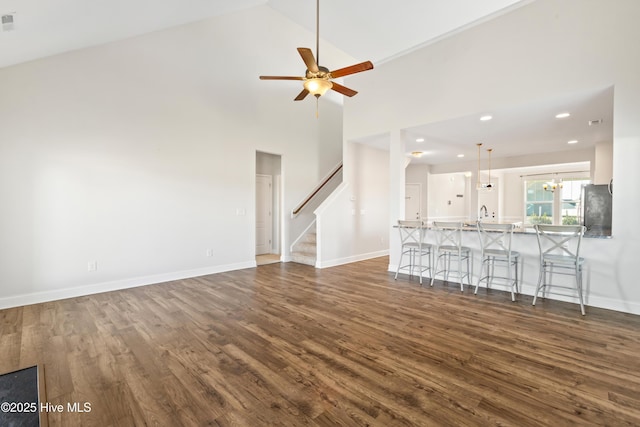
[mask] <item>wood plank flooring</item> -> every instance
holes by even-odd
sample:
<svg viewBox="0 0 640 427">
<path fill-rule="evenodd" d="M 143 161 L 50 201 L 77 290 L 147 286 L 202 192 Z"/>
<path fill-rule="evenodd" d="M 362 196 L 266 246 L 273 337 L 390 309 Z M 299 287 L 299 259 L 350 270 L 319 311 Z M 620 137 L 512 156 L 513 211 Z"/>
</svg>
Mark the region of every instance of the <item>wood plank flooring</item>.
<svg viewBox="0 0 640 427">
<path fill-rule="evenodd" d="M 387 257 L 321 270 L 294 263 L 273 264 L 250 269 L 0 311 L 0 373 L 35 364 L 44 364 L 48 403 L 57 404 L 90 402 L 91 412 L 48 413 L 49 426 L 426 426 L 493 425 L 538 426 L 640 425 L 640 317 L 587 307 L 587 316 L 581 316 L 576 305 L 554 301 L 540 301 L 532 308 L 530 297 L 522 296 L 513 304 L 508 293 L 483 289 L 475 296 L 471 290 L 460 293 L 458 285 L 436 282 L 433 288 L 401 275 L 396 282 L 387 270 Z"/>
</svg>

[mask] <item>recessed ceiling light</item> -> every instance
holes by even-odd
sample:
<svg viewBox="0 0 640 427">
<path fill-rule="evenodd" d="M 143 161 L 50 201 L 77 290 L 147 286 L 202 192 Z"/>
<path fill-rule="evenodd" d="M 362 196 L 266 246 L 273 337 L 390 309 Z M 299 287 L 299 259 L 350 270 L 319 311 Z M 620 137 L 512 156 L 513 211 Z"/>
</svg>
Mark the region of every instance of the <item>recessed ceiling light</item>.
<svg viewBox="0 0 640 427">
<path fill-rule="evenodd" d="M 464 156 L 464 154 L 458 154 L 457 157 L 459 158 L 463 158 Z"/>
<path fill-rule="evenodd" d="M 419 142 L 423 142 L 426 140 L 423 138 L 418 138 L 417 137 L 416 142 L 421 143 Z"/>
<path fill-rule="evenodd" d="M 481 119 L 479 120 L 484 121 L 488 121 L 492 119 L 492 116 L 490 115 L 485 115 L 479 118 Z"/>
<path fill-rule="evenodd" d="M 577 144 L 578 142 L 578 140 L 572 140 L 568 141 L 568 144 Z"/>
<path fill-rule="evenodd" d="M 560 113 L 555 116 L 557 118 L 565 118 L 570 116 L 570 113 L 566 112 L 562 113 Z"/>
</svg>

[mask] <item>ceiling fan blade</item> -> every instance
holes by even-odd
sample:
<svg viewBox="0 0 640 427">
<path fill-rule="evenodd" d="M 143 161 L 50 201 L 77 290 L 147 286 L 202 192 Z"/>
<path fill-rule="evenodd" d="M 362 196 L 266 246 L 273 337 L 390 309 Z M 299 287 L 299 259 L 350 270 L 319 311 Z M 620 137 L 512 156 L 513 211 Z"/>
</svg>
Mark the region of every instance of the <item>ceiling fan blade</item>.
<svg viewBox="0 0 640 427">
<path fill-rule="evenodd" d="M 309 71 L 313 73 L 318 73 L 319 69 L 311 49 L 305 48 L 297 48 L 298 51 Z"/>
<path fill-rule="evenodd" d="M 303 89 L 294 100 L 295 101 L 299 101 L 304 99 L 309 93 L 310 92 L 306 89 Z"/>
<path fill-rule="evenodd" d="M 331 78 L 337 78 L 352 74 L 369 70 L 374 68 L 372 63 L 370 61 L 366 61 L 361 63 L 350 66 L 333 71 L 331 71 Z"/>
<path fill-rule="evenodd" d="M 336 91 L 346 96 L 352 97 L 358 93 L 357 91 L 351 89 L 332 81 L 332 90 Z"/>
<path fill-rule="evenodd" d="M 303 77 L 287 76 L 260 76 L 258 77 L 262 80 L 303 80 Z"/>
</svg>

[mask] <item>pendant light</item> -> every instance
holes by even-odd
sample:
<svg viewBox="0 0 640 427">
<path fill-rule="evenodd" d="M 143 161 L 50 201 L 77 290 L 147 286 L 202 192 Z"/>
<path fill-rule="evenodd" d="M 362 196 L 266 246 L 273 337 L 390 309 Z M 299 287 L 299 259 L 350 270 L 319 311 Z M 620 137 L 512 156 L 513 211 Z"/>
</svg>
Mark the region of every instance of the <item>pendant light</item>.
<svg viewBox="0 0 640 427">
<path fill-rule="evenodd" d="M 486 188 L 490 190 L 494 187 L 493 186 L 491 180 L 491 154 L 493 150 L 494 149 L 487 149 L 488 155 L 488 182 L 485 187 Z"/>
<path fill-rule="evenodd" d="M 478 156 L 477 157 L 477 178 L 476 189 L 479 190 L 483 187 L 482 186 L 480 179 L 480 158 L 482 143 L 477 143 Z"/>
<path fill-rule="evenodd" d="M 491 154 L 494 149 L 487 149 L 488 154 L 489 158 L 489 176 L 488 183 L 485 184 L 481 182 L 480 175 L 481 148 L 483 144 L 481 143 L 477 143 L 478 153 L 477 179 L 476 190 L 488 190 L 488 191 L 492 190 L 493 186 L 491 182 Z"/>
</svg>

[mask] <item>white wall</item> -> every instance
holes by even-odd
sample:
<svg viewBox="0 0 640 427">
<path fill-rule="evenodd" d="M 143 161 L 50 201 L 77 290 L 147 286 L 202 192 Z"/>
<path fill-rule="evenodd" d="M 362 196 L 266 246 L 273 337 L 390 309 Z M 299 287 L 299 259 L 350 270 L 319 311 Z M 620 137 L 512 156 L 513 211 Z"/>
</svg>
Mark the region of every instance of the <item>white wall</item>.
<svg viewBox="0 0 640 427">
<path fill-rule="evenodd" d="M 502 216 L 502 220 L 514 222 L 524 220 L 524 181 L 518 173 L 505 173 L 502 182 L 503 205 Z"/>
<path fill-rule="evenodd" d="M 388 198 L 389 190 L 389 152 L 354 143 L 347 143 L 346 148 L 348 158 L 352 159 L 349 168 L 345 170 L 344 182 L 340 189 L 329 198 L 326 203 L 317 210 L 317 231 L 319 244 L 317 258 L 317 266 L 322 268 L 388 254 L 389 244 L 388 240 L 389 208 Z"/>
<path fill-rule="evenodd" d="M 590 242 L 592 262 L 597 265 L 598 274 L 591 283 L 587 293 L 601 297 L 598 301 L 609 301 L 608 307 L 640 314 L 640 287 L 636 286 L 637 281 L 636 254 L 640 253 L 640 229 L 637 225 L 637 213 L 640 209 L 640 192 L 636 183 L 640 181 L 640 170 L 637 166 L 640 149 L 640 51 L 629 40 L 640 40 L 640 27 L 636 24 L 640 11 L 640 3 L 636 0 L 619 0 L 612 2 L 597 0 L 537 0 L 509 13 L 380 66 L 370 73 L 363 73 L 358 82 L 360 93 L 353 102 L 345 103 L 344 131 L 346 140 L 393 132 L 418 124 L 438 121 L 578 91 L 615 85 L 613 171 L 615 184 L 613 214 L 614 239 Z M 420 86 L 407 76 L 414 75 L 420 69 Z"/>
<path fill-rule="evenodd" d="M 428 214 L 428 221 L 463 221 L 467 220 L 469 215 L 467 203 L 467 197 L 468 192 L 466 183 L 467 179 L 463 173 L 453 173 L 449 174 L 433 174 L 429 175 Z"/>
<path fill-rule="evenodd" d="M 597 144 L 595 148 L 595 154 L 593 184 L 609 184 L 613 174 L 613 141 L 605 141 Z"/>
<path fill-rule="evenodd" d="M 0 143 L 0 192 L 3 206 L 0 215 L 0 308 L 255 265 L 255 155 L 258 150 L 282 155 L 285 210 L 289 210 L 326 172 L 323 168 L 337 164 L 341 157 L 341 106 L 320 100 L 321 116 L 316 120 L 315 102 L 292 102 L 300 86 L 258 80 L 259 74 L 273 74 L 300 69 L 300 59 L 295 50 L 297 40 L 312 40 L 313 36 L 264 5 L 249 10 L 98 47 L 68 53 L 0 70 L 0 122 L 3 128 Z M 276 55 L 283 69 L 266 69 Z M 89 261 L 97 261 L 97 271 L 88 272 Z M 206 257 L 206 249 L 212 249 L 213 257 Z"/>
</svg>

